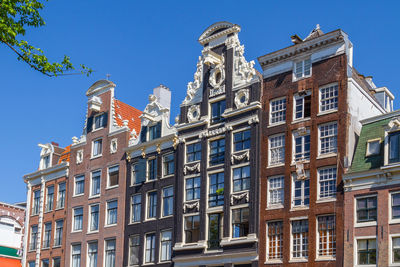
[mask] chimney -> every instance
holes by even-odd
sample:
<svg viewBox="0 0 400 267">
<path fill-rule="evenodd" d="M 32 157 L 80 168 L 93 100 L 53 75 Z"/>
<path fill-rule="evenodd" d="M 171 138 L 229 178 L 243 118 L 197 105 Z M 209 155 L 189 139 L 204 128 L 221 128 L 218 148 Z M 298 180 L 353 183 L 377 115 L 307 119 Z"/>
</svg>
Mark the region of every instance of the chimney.
<svg viewBox="0 0 400 267">
<path fill-rule="evenodd" d="M 170 111 L 171 99 L 171 92 L 168 87 L 165 86 L 161 84 L 157 87 L 153 89 L 153 93 L 156 97 L 158 102 L 162 105 L 163 108 L 168 108 Z"/>
</svg>

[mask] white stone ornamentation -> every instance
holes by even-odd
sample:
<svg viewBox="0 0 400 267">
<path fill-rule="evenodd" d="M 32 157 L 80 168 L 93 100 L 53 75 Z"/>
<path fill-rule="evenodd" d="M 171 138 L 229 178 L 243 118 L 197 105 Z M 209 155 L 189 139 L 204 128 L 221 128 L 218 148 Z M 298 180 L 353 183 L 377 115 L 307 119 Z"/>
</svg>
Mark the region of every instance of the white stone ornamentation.
<svg viewBox="0 0 400 267">
<path fill-rule="evenodd" d="M 247 191 L 241 194 L 233 195 L 231 195 L 231 199 L 230 204 L 233 205 L 235 200 L 240 200 L 244 198 L 245 198 L 246 202 L 250 201 L 249 200 L 249 192 Z"/>
<path fill-rule="evenodd" d="M 238 109 L 242 108 L 248 105 L 249 99 L 249 89 L 242 89 L 235 93 L 235 95 L 234 102 L 237 108 Z"/>
<path fill-rule="evenodd" d="M 78 150 L 76 156 L 76 164 L 79 164 L 83 162 L 83 150 L 81 149 L 82 150 Z"/>
<path fill-rule="evenodd" d="M 199 210 L 199 201 L 197 201 L 197 202 L 189 204 L 190 203 L 185 203 L 183 209 L 183 210 L 185 214 L 188 209 L 192 209 L 197 208 L 195 209 Z"/>
<path fill-rule="evenodd" d="M 199 162 L 195 164 L 190 166 L 186 165 L 185 166 L 183 171 L 185 176 L 188 172 L 192 172 L 195 171 L 200 172 L 200 162 Z"/>
<path fill-rule="evenodd" d="M 118 145 L 117 138 L 115 138 L 111 140 L 110 145 L 110 153 L 113 154 L 117 152 Z"/>
<path fill-rule="evenodd" d="M 231 157 L 231 163 L 234 164 L 236 160 L 237 161 L 240 161 L 246 158 L 248 161 L 250 156 L 248 149 L 246 152 L 239 154 L 232 154 Z"/>
<path fill-rule="evenodd" d="M 198 121 L 200 117 L 200 106 L 198 105 L 193 105 L 189 107 L 187 114 L 188 121 L 191 123 L 192 122 Z"/>
<path fill-rule="evenodd" d="M 184 101 L 183 100 L 183 104 L 187 104 L 191 102 L 191 101 L 195 96 L 199 88 L 201 88 L 201 86 L 203 82 L 203 59 L 200 55 L 199 57 L 196 71 L 194 75 L 194 80 L 193 82 L 189 82 L 187 86 L 187 95 Z"/>
</svg>

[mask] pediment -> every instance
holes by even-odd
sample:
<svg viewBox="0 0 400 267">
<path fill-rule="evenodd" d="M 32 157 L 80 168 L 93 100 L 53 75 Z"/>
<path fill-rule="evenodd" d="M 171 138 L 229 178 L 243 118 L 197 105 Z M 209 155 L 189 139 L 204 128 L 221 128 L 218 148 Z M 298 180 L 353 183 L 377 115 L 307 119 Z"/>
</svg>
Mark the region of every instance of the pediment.
<svg viewBox="0 0 400 267">
<path fill-rule="evenodd" d="M 92 84 L 89 88 L 86 93 L 86 96 L 89 96 L 94 94 L 97 92 L 110 88 L 116 87 L 116 86 L 113 82 L 106 80 L 98 80 L 100 81 L 96 81 L 93 85 Z"/>
<path fill-rule="evenodd" d="M 223 21 L 222 22 L 218 22 L 213 24 L 206 29 L 200 36 L 198 40 L 202 45 L 203 45 L 214 39 L 221 38 L 219 37 L 225 36 L 231 33 L 238 32 L 239 32 L 241 28 L 237 25 L 229 22 Z"/>
</svg>

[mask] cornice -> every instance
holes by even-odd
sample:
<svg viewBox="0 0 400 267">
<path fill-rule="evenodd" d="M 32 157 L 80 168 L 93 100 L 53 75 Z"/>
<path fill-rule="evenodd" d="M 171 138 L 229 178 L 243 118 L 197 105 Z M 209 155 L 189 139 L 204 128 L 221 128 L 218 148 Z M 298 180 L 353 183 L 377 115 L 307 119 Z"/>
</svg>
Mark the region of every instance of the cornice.
<svg viewBox="0 0 400 267">
<path fill-rule="evenodd" d="M 55 165 L 55 166 L 42 170 L 37 171 L 23 176 L 23 177 L 25 181 L 34 179 L 38 177 L 50 174 L 61 170 L 66 169 L 69 167 L 69 162 L 63 162 L 63 163 Z"/>
<path fill-rule="evenodd" d="M 387 119 L 394 117 L 400 116 L 400 110 L 396 110 L 389 113 L 387 113 L 380 115 L 365 119 L 360 121 L 361 124 L 363 125 L 375 122 L 382 120 Z"/>
<path fill-rule="evenodd" d="M 200 36 L 198 41 L 201 45 L 205 45 L 211 41 L 227 35 L 233 33 L 237 33 L 241 30 L 240 26 L 236 24 L 232 24 L 228 22 L 219 22 L 212 25 L 204 31 L 202 35 Z M 227 29 L 220 32 L 207 37 L 204 37 L 210 34 L 216 30 L 223 27 L 228 27 L 226 26 L 231 27 Z"/>
<path fill-rule="evenodd" d="M 205 119 L 202 120 L 190 123 L 186 123 L 180 124 L 176 126 L 175 126 L 177 130 L 177 131 L 184 130 L 191 128 L 196 127 L 207 124 L 209 122 Z"/>
<path fill-rule="evenodd" d="M 176 136 L 175 132 L 174 134 L 167 135 L 160 138 L 155 139 L 147 142 L 137 144 L 137 145 L 129 146 L 123 150 L 129 154 L 133 152 L 138 150 L 145 149 L 148 147 L 159 145 L 166 143 L 166 142 L 173 141 Z"/>
</svg>

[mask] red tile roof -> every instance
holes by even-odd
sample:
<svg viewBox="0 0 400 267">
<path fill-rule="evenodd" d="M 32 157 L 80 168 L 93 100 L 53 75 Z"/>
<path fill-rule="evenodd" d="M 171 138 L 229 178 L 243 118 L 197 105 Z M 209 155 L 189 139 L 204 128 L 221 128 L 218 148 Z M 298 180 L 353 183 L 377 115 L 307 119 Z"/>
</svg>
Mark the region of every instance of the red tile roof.
<svg viewBox="0 0 400 267">
<path fill-rule="evenodd" d="M 69 162 L 70 160 L 70 153 L 71 145 L 68 146 L 64 148 L 66 149 L 64 151 L 60 156 L 58 163 L 59 164 L 63 162 Z"/>
<path fill-rule="evenodd" d="M 141 125 L 141 121 L 139 117 L 142 113 L 141 111 L 135 108 L 116 99 L 114 100 L 115 118 L 116 122 L 118 126 L 123 126 L 123 120 L 128 120 L 128 126 L 132 132 L 133 128 L 138 134 L 140 131 Z"/>
</svg>

